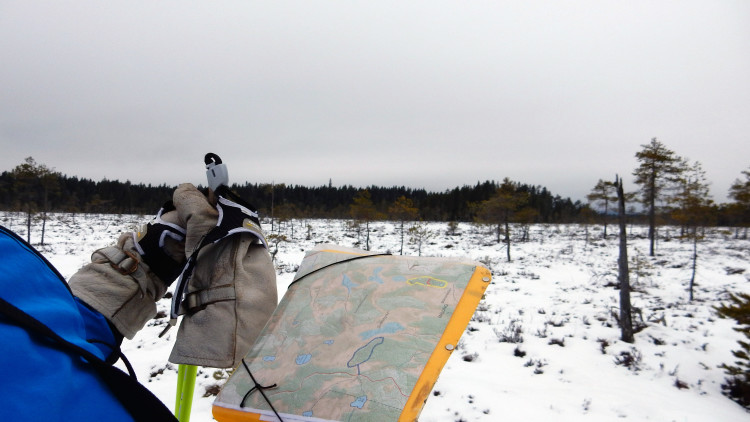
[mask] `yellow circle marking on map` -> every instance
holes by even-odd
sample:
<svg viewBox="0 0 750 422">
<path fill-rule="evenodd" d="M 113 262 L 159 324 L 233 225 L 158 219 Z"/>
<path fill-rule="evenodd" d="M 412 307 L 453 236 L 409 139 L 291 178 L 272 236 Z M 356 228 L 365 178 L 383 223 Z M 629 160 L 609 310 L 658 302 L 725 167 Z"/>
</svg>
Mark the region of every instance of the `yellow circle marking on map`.
<svg viewBox="0 0 750 422">
<path fill-rule="evenodd" d="M 407 284 L 412 285 L 418 285 L 427 287 L 440 288 L 444 288 L 448 285 L 447 281 L 427 276 L 420 276 L 406 280 Z"/>
</svg>

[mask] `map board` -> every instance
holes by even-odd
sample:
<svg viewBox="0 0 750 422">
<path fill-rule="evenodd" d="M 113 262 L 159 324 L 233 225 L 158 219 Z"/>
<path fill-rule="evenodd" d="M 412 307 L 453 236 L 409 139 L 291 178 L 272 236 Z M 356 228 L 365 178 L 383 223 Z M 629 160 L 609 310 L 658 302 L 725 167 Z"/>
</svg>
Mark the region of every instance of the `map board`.
<svg viewBox="0 0 750 422">
<path fill-rule="evenodd" d="M 222 389 L 213 406 L 213 417 L 220 421 L 277 421 L 276 412 L 286 421 L 412 421 L 416 420 L 438 376 L 465 329 L 490 281 L 490 271 L 474 261 L 450 258 L 393 256 L 330 245 L 320 245 L 306 254 L 290 287 L 254 345 Z"/>
</svg>

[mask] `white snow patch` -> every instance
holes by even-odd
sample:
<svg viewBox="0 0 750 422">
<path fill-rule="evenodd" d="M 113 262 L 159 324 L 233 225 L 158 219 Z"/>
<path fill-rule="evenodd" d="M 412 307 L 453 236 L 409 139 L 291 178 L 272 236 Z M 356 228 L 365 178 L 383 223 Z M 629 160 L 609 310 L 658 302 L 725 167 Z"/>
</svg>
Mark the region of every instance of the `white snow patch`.
<svg viewBox="0 0 750 422">
<path fill-rule="evenodd" d="M 639 311 L 634 319 L 646 325 L 633 344 L 622 343 L 615 318 L 619 304 L 619 291 L 611 286 L 617 281 L 617 237 L 601 238 L 601 227 L 589 226 L 588 242 L 584 227 L 575 225 L 534 225 L 530 231 L 531 241 L 511 245 L 512 262 L 506 262 L 506 251 L 486 226 L 462 223 L 457 236 L 447 235 L 447 223 L 424 223 L 436 235 L 422 249 L 422 255 L 467 257 L 485 263 L 493 272 L 493 281 L 453 356 L 449 360 L 425 406 L 419 421 L 620 421 L 733 421 L 750 419 L 746 411 L 720 393 L 725 374 L 718 365 L 734 361 L 730 351 L 738 349 L 737 340 L 741 339 L 731 320 L 719 319 L 713 310 L 731 292 L 750 293 L 750 241 L 734 239 L 731 232 L 711 228 L 700 245 L 694 302 L 688 301 L 687 284 L 690 277 L 691 244 L 676 237 L 659 241 L 656 258 L 649 258 L 645 227 L 633 226 L 629 245 L 633 304 Z M 67 279 L 86 263 L 95 249 L 114 243 L 119 234 L 147 221 L 142 215 L 51 214 L 43 246 L 36 245 Z M 176 330 L 157 338 L 167 318 L 152 320 L 133 340 L 124 342 L 123 351 L 135 367 L 139 380 L 172 409 L 174 405 L 177 367 L 167 362 Z M 363 247 L 358 235 L 345 220 L 292 220 L 274 228 L 290 240 L 280 244 L 276 260 L 280 298 L 290 282 L 305 252 L 321 242 Z M 203 398 L 206 389 L 223 383 L 226 372 L 202 367 L 198 376 L 191 420 L 210 421 L 213 396 Z M 389 222 L 371 223 L 370 249 L 398 253 L 401 244 L 397 225 Z M 0 213 L 0 223 L 25 237 L 25 223 L 21 214 Z M 615 363 L 624 351 L 636 357 L 637 371 Z M 517 334 L 518 343 L 500 342 L 502 334 Z M 32 243 L 39 243 L 40 225 L 32 226 Z M 169 300 L 161 300 L 158 309 L 168 312 Z M 747 273 L 730 273 L 727 268 L 748 269 Z M 407 245 L 407 254 L 417 254 L 413 245 Z M 675 228 L 661 232 L 678 234 Z"/>
</svg>

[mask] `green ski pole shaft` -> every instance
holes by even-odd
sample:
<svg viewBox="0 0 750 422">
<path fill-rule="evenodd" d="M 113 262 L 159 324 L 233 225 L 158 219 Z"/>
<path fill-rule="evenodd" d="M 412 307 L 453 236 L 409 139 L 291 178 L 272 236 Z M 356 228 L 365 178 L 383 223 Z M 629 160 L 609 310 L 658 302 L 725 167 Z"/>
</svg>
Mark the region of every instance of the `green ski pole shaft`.
<svg viewBox="0 0 750 422">
<path fill-rule="evenodd" d="M 180 364 L 178 367 L 178 372 L 177 389 L 175 409 L 175 415 L 180 422 L 189 422 L 191 412 L 193 396 L 197 373 L 197 366 Z"/>
<path fill-rule="evenodd" d="M 175 415 L 177 415 L 180 407 L 181 401 L 181 394 L 184 382 L 184 373 L 186 368 L 181 363 L 178 367 L 178 374 L 176 392 L 176 399 L 175 403 L 174 410 Z"/>
</svg>

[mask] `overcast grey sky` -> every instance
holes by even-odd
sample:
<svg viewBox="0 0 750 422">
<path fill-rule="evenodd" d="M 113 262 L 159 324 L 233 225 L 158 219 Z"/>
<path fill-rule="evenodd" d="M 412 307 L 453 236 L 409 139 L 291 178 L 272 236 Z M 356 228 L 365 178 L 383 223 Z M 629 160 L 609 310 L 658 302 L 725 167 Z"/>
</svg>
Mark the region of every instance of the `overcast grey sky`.
<svg viewBox="0 0 750 422">
<path fill-rule="evenodd" d="M 545 186 L 554 193 L 582 200 L 599 178 L 612 179 L 616 172 L 625 175 L 626 189 L 634 189 L 631 174 L 636 165 L 634 154 L 654 136 L 681 156 L 700 161 L 712 182 L 713 199 L 724 202 L 729 185 L 750 167 L 750 0 L 612 1 L 440 1 L 25 1 L 0 1 L 0 170 L 9 170 L 29 156 L 69 176 L 151 183 L 204 183 L 203 154 L 215 151 L 228 163 L 231 181 L 309 185 L 401 185 L 435 191 L 507 177 L 525 183 Z"/>
</svg>

